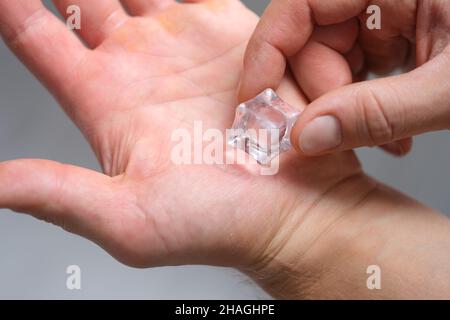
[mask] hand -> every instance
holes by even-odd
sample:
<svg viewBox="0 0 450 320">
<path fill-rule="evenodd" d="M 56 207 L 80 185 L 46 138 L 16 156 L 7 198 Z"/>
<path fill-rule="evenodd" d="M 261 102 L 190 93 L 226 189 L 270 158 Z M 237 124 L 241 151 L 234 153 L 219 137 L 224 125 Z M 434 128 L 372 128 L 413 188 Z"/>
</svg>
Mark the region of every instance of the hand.
<svg viewBox="0 0 450 320">
<path fill-rule="evenodd" d="M 315 160 L 301 159 L 291 154 L 284 157 L 280 173 L 273 177 L 253 175 L 242 166 L 176 165 L 169 158 L 174 143 L 169 140 L 174 130 L 181 127 L 191 131 L 195 120 L 202 120 L 205 128 L 229 129 L 234 116 L 237 90 L 244 51 L 249 37 L 257 22 L 257 17 L 239 2 L 231 0 L 201 1 L 194 4 L 179 4 L 173 1 L 123 1 L 134 16 L 128 16 L 116 0 L 80 0 L 54 1 L 62 13 L 70 3 L 81 6 L 83 20 L 80 35 L 87 44 L 87 48 L 37 1 L 21 0 L 0 0 L 0 31 L 8 45 L 48 88 L 88 140 L 101 164 L 105 174 L 44 160 L 19 160 L 0 164 L 0 206 L 31 214 L 95 241 L 123 263 L 141 267 L 174 264 L 200 263 L 232 266 L 265 275 L 267 279 L 277 277 L 279 269 L 265 273 L 276 257 L 278 264 L 289 259 L 284 244 L 292 237 L 296 238 L 294 262 L 299 253 L 309 248 L 319 230 L 330 226 L 340 211 L 316 213 L 315 208 L 325 195 L 344 188 L 341 198 L 346 208 L 368 193 L 375 184 L 361 174 L 359 165 L 353 153 L 335 155 Z M 279 93 L 300 107 L 305 103 L 296 93 L 297 88 L 286 80 Z M 317 217 L 321 217 L 320 227 L 312 231 Z"/>
<path fill-rule="evenodd" d="M 377 297 L 409 297 L 411 292 L 401 284 L 408 283 L 441 297 L 450 292 L 443 281 L 436 277 L 425 283 L 417 282 L 410 272 L 396 272 L 403 263 L 424 259 L 419 270 L 434 270 L 426 274 L 449 277 L 447 255 L 450 234 L 448 220 L 381 186 L 363 174 L 353 152 L 334 154 L 313 159 L 300 157 L 294 153 L 284 155 L 277 176 L 255 175 L 243 165 L 175 165 L 169 157 L 174 143 L 169 139 L 176 128 L 192 130 L 194 121 L 202 120 L 204 128 L 226 129 L 231 125 L 236 105 L 235 96 L 247 41 L 258 19 L 238 1 L 224 0 L 201 1 L 194 4 L 179 4 L 172 1 L 123 1 L 133 16 L 128 16 L 116 0 L 73 0 L 55 1 L 62 12 L 68 4 L 81 5 L 83 20 L 80 34 L 88 49 L 36 0 L 0 0 L 0 32 L 11 48 L 48 88 L 88 139 L 106 174 L 44 160 L 17 160 L 0 164 L 0 206 L 29 213 L 94 241 L 123 263 L 138 267 L 200 263 L 235 267 L 249 274 L 275 297 L 368 297 L 364 270 L 368 264 L 378 263 L 383 266 L 386 291 L 369 293 Z M 298 89 L 286 77 L 278 91 L 283 98 L 300 107 L 305 106 L 305 100 L 297 95 Z M 415 250 L 405 250 L 404 239 Z M 393 255 L 398 259 L 384 260 Z"/>
<path fill-rule="evenodd" d="M 309 156 L 367 146 L 381 145 L 388 151 L 400 155 L 409 151 L 411 147 L 411 136 L 437 130 L 450 129 L 450 48 L 448 35 L 450 31 L 450 8 L 447 0 L 415 1 L 366 0 L 310 1 L 273 0 L 260 22 L 247 49 L 240 95 L 241 99 L 246 99 L 265 87 L 277 87 L 283 76 L 287 61 L 299 84 L 311 102 L 293 130 L 292 141 L 300 152 Z M 414 56 L 416 61 L 414 70 L 398 76 L 352 84 L 352 78 L 363 79 L 367 71 L 386 73 L 400 67 L 407 69 L 414 65 Z M 366 26 L 368 5 L 378 5 L 381 10 L 381 30 L 369 30 Z"/>
</svg>

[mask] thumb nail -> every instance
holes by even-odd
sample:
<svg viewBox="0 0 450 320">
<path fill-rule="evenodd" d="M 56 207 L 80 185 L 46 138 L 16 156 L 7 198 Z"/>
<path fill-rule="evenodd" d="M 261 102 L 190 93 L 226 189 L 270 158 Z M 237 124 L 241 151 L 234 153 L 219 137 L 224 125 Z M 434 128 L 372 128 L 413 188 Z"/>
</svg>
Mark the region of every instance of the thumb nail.
<svg viewBox="0 0 450 320">
<path fill-rule="evenodd" d="M 321 116 L 311 121 L 303 130 L 299 139 L 299 146 L 305 154 L 311 154 L 311 155 L 331 150 L 339 146 L 342 142 L 342 134 L 340 122 L 336 117 L 328 115 L 326 116 Z"/>
</svg>

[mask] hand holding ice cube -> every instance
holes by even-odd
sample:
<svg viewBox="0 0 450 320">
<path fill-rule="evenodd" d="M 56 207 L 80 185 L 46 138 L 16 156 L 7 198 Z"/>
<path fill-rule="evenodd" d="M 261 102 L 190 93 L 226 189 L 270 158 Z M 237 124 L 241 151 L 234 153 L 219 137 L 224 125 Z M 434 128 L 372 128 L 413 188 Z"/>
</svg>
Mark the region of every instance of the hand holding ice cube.
<svg viewBox="0 0 450 320">
<path fill-rule="evenodd" d="M 311 102 L 294 127 L 292 144 L 304 155 L 317 155 L 346 150 L 362 146 L 379 146 L 396 155 L 403 155 L 411 149 L 412 141 L 409 137 L 426 132 L 450 129 L 450 43 L 448 35 L 450 31 L 450 7 L 447 2 L 438 0 L 401 2 L 395 1 L 340 0 L 330 1 L 314 0 L 306 1 L 273 0 L 263 16 L 248 46 L 240 94 L 242 100 L 248 99 L 267 87 L 276 88 L 283 76 L 287 65 L 294 74 L 299 85 Z M 367 72 L 386 73 L 396 69 L 411 71 L 397 76 L 352 84 L 353 80 L 366 80 Z M 365 13 L 370 5 L 377 5 L 380 11 L 381 29 L 369 29 L 366 23 L 372 13 Z"/>
<path fill-rule="evenodd" d="M 402 283 L 410 283 L 414 277 L 408 272 L 395 274 L 399 262 L 425 261 L 420 270 L 431 270 L 430 275 L 441 271 L 434 281 L 450 278 L 445 259 L 448 255 L 448 221 L 398 194 L 381 186 L 362 173 L 355 155 L 349 152 L 312 159 L 287 154 L 278 176 L 253 176 L 238 165 L 175 165 L 170 159 L 171 133 L 180 127 L 192 132 L 194 121 L 203 121 L 204 127 L 224 130 L 230 127 L 235 113 L 237 87 L 246 43 L 257 22 L 257 17 L 236 0 L 195 1 L 189 4 L 166 0 L 129 1 L 103 0 L 60 0 L 55 2 L 62 13 L 68 3 L 81 5 L 83 14 L 81 35 L 88 48 L 36 0 L 0 0 L 0 33 L 14 52 L 47 87 L 87 138 L 102 166 L 103 173 L 46 160 L 18 160 L 0 163 L 0 207 L 29 213 L 94 241 L 123 263 L 140 267 L 200 263 L 235 267 L 249 274 L 276 297 L 343 297 L 349 293 L 361 298 L 369 295 L 364 280 L 360 282 L 368 258 L 395 255 L 397 264 L 383 275 L 387 280 L 392 273 Z M 278 91 L 294 107 L 304 108 L 303 98 L 293 83 L 285 77 Z M 419 258 L 420 251 L 404 253 L 403 238 L 413 248 L 429 248 L 433 237 L 437 237 L 443 249 L 426 250 L 428 255 L 437 252 L 441 260 Z M 285 116 L 269 117 L 284 134 Z M 411 290 L 399 290 L 399 285 L 385 292 L 402 296 Z M 444 281 L 439 281 L 442 290 L 424 290 L 438 293 L 447 292 Z M 419 283 L 411 283 L 412 287 L 425 287 L 421 277 Z M 126 13 L 120 3 L 126 4 L 131 16 Z M 342 284 L 342 278 L 352 280 Z M 389 260 L 382 265 L 389 268 Z M 390 232 L 394 228 L 396 239 Z"/>
</svg>

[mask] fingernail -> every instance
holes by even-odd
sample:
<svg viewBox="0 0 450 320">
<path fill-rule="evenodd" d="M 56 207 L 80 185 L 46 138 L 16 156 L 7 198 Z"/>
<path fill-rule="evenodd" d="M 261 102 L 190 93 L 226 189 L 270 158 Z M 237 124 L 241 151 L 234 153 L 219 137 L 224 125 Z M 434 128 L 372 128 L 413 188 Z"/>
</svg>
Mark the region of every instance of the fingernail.
<svg viewBox="0 0 450 320">
<path fill-rule="evenodd" d="M 340 122 L 336 117 L 328 115 L 326 116 L 320 116 L 309 123 L 303 130 L 299 139 L 299 146 L 305 154 L 316 154 L 336 148 L 342 143 L 342 135 Z"/>
</svg>

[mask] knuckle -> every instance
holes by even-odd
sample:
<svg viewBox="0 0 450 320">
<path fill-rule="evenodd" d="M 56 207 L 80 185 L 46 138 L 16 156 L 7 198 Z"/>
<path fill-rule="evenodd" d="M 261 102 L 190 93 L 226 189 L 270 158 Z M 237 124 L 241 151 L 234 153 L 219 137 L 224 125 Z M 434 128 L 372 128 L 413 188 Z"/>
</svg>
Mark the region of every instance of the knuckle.
<svg viewBox="0 0 450 320">
<path fill-rule="evenodd" d="M 45 24 L 47 16 L 47 13 L 45 9 L 38 9 L 20 24 L 9 30 L 3 36 L 6 42 L 13 48 L 24 45 L 25 42 L 23 38 L 25 38 L 30 33 L 33 28 L 43 27 Z"/>
<path fill-rule="evenodd" d="M 360 89 L 357 94 L 357 106 L 362 119 L 359 130 L 361 137 L 368 137 L 370 145 L 380 145 L 387 142 L 393 141 L 395 138 L 395 129 L 393 123 L 380 98 L 377 92 L 368 86 Z"/>
</svg>

